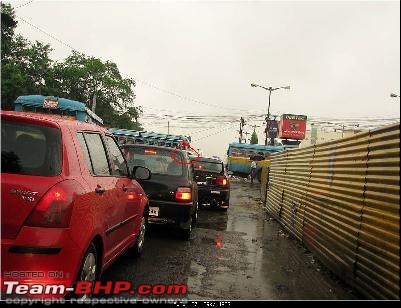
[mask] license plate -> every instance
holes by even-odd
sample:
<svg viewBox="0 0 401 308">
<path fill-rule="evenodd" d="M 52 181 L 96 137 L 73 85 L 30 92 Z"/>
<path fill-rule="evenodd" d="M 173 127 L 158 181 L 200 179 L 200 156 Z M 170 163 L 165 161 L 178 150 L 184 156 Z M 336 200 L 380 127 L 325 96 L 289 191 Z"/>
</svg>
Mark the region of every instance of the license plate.
<svg viewBox="0 0 401 308">
<path fill-rule="evenodd" d="M 159 207 L 149 207 L 149 216 L 159 216 Z"/>
<path fill-rule="evenodd" d="M 206 182 L 197 182 L 198 185 L 206 185 Z"/>
<path fill-rule="evenodd" d="M 211 191 L 212 194 L 220 194 L 220 191 Z"/>
</svg>

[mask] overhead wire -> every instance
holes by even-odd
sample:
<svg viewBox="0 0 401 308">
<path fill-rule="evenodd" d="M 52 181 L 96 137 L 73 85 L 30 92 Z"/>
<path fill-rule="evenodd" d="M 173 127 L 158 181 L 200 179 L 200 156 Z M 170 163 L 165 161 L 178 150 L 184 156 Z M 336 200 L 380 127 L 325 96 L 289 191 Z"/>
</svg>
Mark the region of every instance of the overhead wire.
<svg viewBox="0 0 401 308">
<path fill-rule="evenodd" d="M 212 104 L 206 103 L 200 100 L 189 97 L 184 95 L 178 94 L 175 92 L 170 90 L 164 89 L 149 82 L 134 77 L 134 79 L 148 87 L 152 88 L 165 93 L 169 95 L 174 96 L 180 99 L 181 100 L 193 102 L 199 104 L 210 107 L 215 108 L 227 110 L 247 111 L 246 109 L 241 109 L 232 107 L 228 107 Z"/>
<path fill-rule="evenodd" d="M 137 77 L 134 77 L 134 80 L 144 85 L 154 89 L 176 97 L 180 99 L 180 100 L 189 101 L 214 108 L 217 108 L 227 110 L 247 111 L 249 110 L 230 107 L 225 107 L 213 104 L 211 104 L 183 95 L 179 94 L 174 91 L 168 90 L 160 87 L 148 81 L 146 81 Z M 85 53 L 67 43 L 52 34 L 33 24 L 20 16 L 16 15 L 16 17 L 24 22 L 34 28 L 51 38 L 63 45 L 69 48 L 73 51 L 77 51 L 84 54 Z"/>
<path fill-rule="evenodd" d="M 84 52 L 82 52 L 68 44 L 63 41 L 55 36 L 49 33 L 37 26 L 33 24 L 21 17 L 17 15 L 15 15 L 16 18 L 22 21 L 39 31 L 53 39 L 63 45 L 69 48 L 73 51 L 77 51 L 82 53 Z"/>
<path fill-rule="evenodd" d="M 18 9 L 26 6 L 30 4 L 36 0 L 31 0 L 25 3 L 15 7 L 15 9 Z"/>
<path fill-rule="evenodd" d="M 162 119 L 159 115 L 149 114 L 148 117 L 156 118 L 156 122 L 160 120 L 165 119 L 166 116 L 176 120 L 180 119 L 182 123 L 197 121 L 198 123 L 204 121 L 218 123 L 226 123 L 234 120 L 234 118 L 238 118 L 239 114 L 225 115 L 188 115 L 190 116 L 163 115 Z M 338 119 L 331 117 L 309 117 L 309 123 L 333 122 L 336 126 L 339 123 L 362 122 L 359 125 L 372 127 L 381 125 L 379 124 L 391 121 L 399 121 L 399 118 L 386 118 L 382 119 L 375 117 L 363 117 L 344 119 Z M 224 109 L 234 111 L 250 112 L 249 110 L 227 107 L 211 104 L 183 95 L 179 94 L 174 91 L 164 89 L 149 82 L 138 78 L 134 78 L 140 83 L 154 89 L 176 97 L 183 101 L 189 101 L 213 108 Z M 15 17 L 32 27 L 46 35 L 54 40 L 70 49 L 85 54 L 83 52 L 60 39 L 54 35 L 33 24 L 20 16 L 15 15 Z M 33 2 L 35 0 L 31 0 L 15 8 L 21 8 Z M 265 114 L 259 114 L 257 117 L 265 116 Z M 378 121 L 378 125 L 371 124 Z M 147 119 L 146 114 L 142 118 Z M 242 116 L 250 117 L 246 114 Z M 203 131 L 210 129 L 208 128 Z"/>
</svg>

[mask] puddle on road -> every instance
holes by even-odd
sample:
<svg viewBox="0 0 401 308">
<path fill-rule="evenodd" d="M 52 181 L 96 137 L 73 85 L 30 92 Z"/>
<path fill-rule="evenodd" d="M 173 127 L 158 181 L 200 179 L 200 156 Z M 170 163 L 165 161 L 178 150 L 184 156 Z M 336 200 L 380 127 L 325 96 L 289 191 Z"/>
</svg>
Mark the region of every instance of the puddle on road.
<svg viewBox="0 0 401 308">
<path fill-rule="evenodd" d="M 219 231 L 226 231 L 227 228 L 228 214 L 227 212 L 221 212 L 216 210 L 212 210 L 204 209 L 199 212 L 199 218 L 196 224 L 196 227 L 199 228 L 214 230 Z"/>
<path fill-rule="evenodd" d="M 200 264 L 195 261 L 191 261 L 190 267 L 190 271 L 191 275 L 189 276 L 187 281 L 187 285 L 190 286 L 190 293 L 199 295 L 203 293 L 202 282 L 203 276 L 206 272 L 206 267 Z"/>
<path fill-rule="evenodd" d="M 232 270 L 228 267 L 222 266 L 218 266 L 215 270 L 215 271 L 220 272 L 227 272 Z"/>
<path fill-rule="evenodd" d="M 196 227 L 199 228 L 208 229 L 218 231 L 226 231 L 227 227 L 227 222 L 223 223 L 205 222 L 197 222 L 197 223 Z"/>
<path fill-rule="evenodd" d="M 198 226 L 199 230 L 196 248 L 196 260 L 191 263 L 191 275 L 188 279 L 188 286 L 190 291 L 189 298 L 194 299 L 210 298 L 217 299 L 227 298 L 234 299 L 344 299 L 353 297 L 338 289 L 333 293 L 333 282 L 320 274 L 317 270 L 313 260 L 296 241 L 290 239 L 277 223 L 265 214 L 256 200 L 258 195 L 258 190 L 245 183 L 232 190 L 231 205 L 227 214 L 212 211 L 201 212 Z"/>
</svg>

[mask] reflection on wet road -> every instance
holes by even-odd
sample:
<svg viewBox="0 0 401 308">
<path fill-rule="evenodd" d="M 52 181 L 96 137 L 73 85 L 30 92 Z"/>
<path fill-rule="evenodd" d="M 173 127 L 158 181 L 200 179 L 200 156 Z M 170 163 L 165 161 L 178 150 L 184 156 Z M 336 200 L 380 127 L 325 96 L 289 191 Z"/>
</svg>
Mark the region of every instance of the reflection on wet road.
<svg viewBox="0 0 401 308">
<path fill-rule="evenodd" d="M 232 182 L 230 207 L 227 213 L 209 210 L 202 210 L 199 215 L 199 220 L 192 239 L 188 242 L 180 240 L 173 232 L 162 226 L 154 226 L 147 235 L 143 256 L 138 259 L 132 259 L 127 255 L 122 257 L 109 269 L 103 274 L 102 281 L 115 280 L 130 280 L 136 287 L 141 284 L 188 284 L 187 298 L 191 300 L 232 299 L 354 299 L 358 297 L 341 283 L 317 262 L 310 253 L 303 248 L 301 244 L 291 238 L 283 231 L 279 224 L 264 214 L 258 199 L 259 194 L 258 185 L 239 181 Z M 120 297 L 127 297 L 133 295 L 125 294 Z M 175 294 L 170 298 L 178 298 Z"/>
</svg>

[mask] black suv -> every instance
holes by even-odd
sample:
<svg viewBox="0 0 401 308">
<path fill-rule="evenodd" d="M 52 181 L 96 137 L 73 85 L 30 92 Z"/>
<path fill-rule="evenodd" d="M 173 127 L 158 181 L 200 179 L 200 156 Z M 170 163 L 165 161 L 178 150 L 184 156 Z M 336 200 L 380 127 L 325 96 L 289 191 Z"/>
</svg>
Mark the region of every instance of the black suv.
<svg viewBox="0 0 401 308">
<path fill-rule="evenodd" d="M 140 166 L 148 168 L 152 174 L 151 179 L 144 181 L 138 181 L 141 185 L 147 195 L 150 202 L 149 207 L 149 223 L 168 224 L 173 224 L 177 226 L 180 232 L 185 239 L 190 239 L 192 228 L 197 220 L 198 206 L 198 188 L 196 183 L 193 179 L 193 171 L 187 153 L 181 150 L 158 146 L 150 145 L 133 144 L 129 145 L 122 145 L 121 147 L 125 156 L 130 169 L 136 166 Z"/>
<path fill-rule="evenodd" d="M 194 172 L 195 176 L 194 178 L 198 185 L 199 192 L 199 203 L 201 206 L 219 208 L 225 211 L 229 208 L 230 187 L 229 178 L 226 176 L 225 167 L 221 160 L 214 158 L 207 158 L 203 157 L 194 162 Z"/>
</svg>

